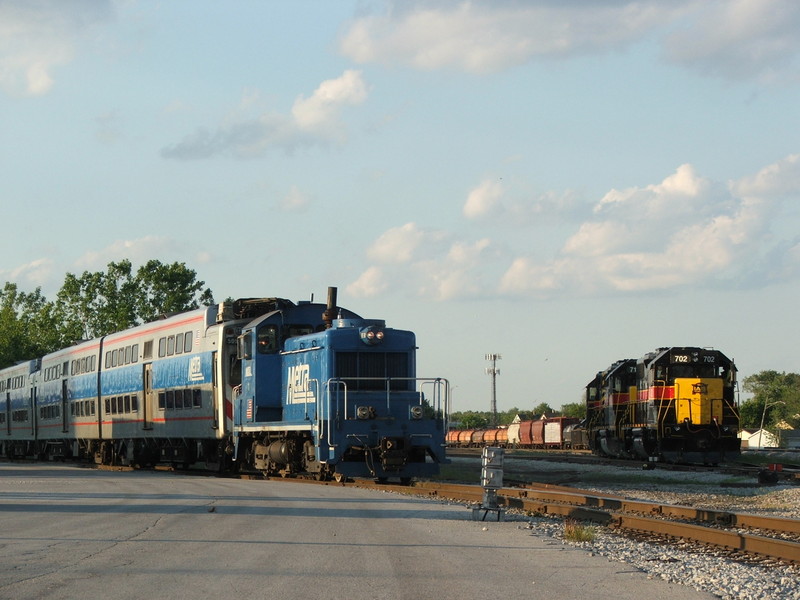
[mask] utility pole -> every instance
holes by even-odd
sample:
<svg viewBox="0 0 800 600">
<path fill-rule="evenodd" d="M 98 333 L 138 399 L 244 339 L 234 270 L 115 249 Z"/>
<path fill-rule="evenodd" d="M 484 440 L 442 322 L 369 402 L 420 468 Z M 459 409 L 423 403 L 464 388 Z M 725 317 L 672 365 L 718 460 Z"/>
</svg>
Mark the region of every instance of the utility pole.
<svg viewBox="0 0 800 600">
<path fill-rule="evenodd" d="M 491 362 L 492 367 L 486 367 L 486 373 L 490 375 L 492 380 L 491 389 L 491 402 L 492 426 L 496 427 L 498 423 L 497 413 L 496 392 L 496 377 L 500 372 L 495 363 L 503 357 L 499 354 L 486 354 L 485 359 Z"/>
</svg>

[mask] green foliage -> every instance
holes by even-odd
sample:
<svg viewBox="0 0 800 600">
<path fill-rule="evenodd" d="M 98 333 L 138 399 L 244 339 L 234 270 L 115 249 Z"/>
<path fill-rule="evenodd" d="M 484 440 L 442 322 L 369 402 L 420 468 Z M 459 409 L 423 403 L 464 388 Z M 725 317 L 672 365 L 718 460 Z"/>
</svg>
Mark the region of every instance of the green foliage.
<svg viewBox="0 0 800 600">
<path fill-rule="evenodd" d="M 156 260 L 150 260 L 137 271 L 136 280 L 138 287 L 136 298 L 136 316 L 144 322 L 155 320 L 164 314 L 183 312 L 203 305 L 207 306 L 215 303 L 210 288 L 203 289 L 205 282 L 196 280 L 196 272 L 186 267 L 184 263 L 174 263 L 166 266 Z"/>
<path fill-rule="evenodd" d="M 128 328 L 137 324 L 135 307 L 137 288 L 130 261 L 124 260 L 119 263 L 109 263 L 107 273 L 86 271 L 79 277 L 70 273 L 66 275 L 65 281 L 57 296 L 63 323 L 74 334 L 80 333 L 75 339 L 88 339 Z"/>
<path fill-rule="evenodd" d="M 800 426 L 800 375 L 793 373 L 778 372 L 773 370 L 766 370 L 745 378 L 743 384 L 744 391 L 752 393 L 753 397 L 741 404 L 740 409 L 742 428 L 759 428 L 763 418 L 765 428 L 774 430 L 776 423 L 783 421 L 796 428 Z"/>
<path fill-rule="evenodd" d="M 551 417 L 557 415 L 559 411 L 555 411 L 547 402 L 542 402 L 533 409 L 534 414 L 538 416 L 545 415 Z"/>
<path fill-rule="evenodd" d="M 451 421 L 458 423 L 461 429 L 478 429 L 488 427 L 491 420 L 491 412 L 484 412 L 467 411 L 465 412 L 456 412 L 451 414 Z"/>
<path fill-rule="evenodd" d="M 214 303 L 212 294 L 202 281 L 197 281 L 195 271 L 187 268 L 184 263 L 163 264 L 156 260 L 149 261 L 134 273 L 129 259 L 118 263 L 110 262 L 106 272 L 85 272 L 81 275 L 67 274 L 55 302 L 47 301 L 38 287 L 33 293 L 20 292 L 14 283 L 6 283 L 0 293 L 0 368 L 25 360 L 35 358 L 83 339 L 88 339 L 124 329 L 153 320 L 164 314 L 186 311 Z"/>
<path fill-rule="evenodd" d="M 596 536 L 596 529 L 593 527 L 573 519 L 567 518 L 564 522 L 563 536 L 565 540 L 576 542 L 593 542 Z"/>
<path fill-rule="evenodd" d="M 18 361 L 35 357 L 58 348 L 61 342 L 57 327 L 57 321 L 53 305 L 47 302 L 38 287 L 33 293 L 20 292 L 15 284 L 6 282 L 0 293 L 0 367 L 11 365 Z"/>
<path fill-rule="evenodd" d="M 580 401 L 575 403 L 570 403 L 562 405 L 561 415 L 565 417 L 572 417 L 582 419 L 586 417 L 586 405 Z"/>
<path fill-rule="evenodd" d="M 82 331 L 82 338 L 90 338 L 121 330 L 157 319 L 160 315 L 182 312 L 213 303 L 211 291 L 203 288 L 205 282 L 196 280 L 196 271 L 187 268 L 184 263 L 163 264 L 156 260 L 150 260 L 133 274 L 130 260 L 124 260 L 118 263 L 109 262 L 107 272 L 85 272 L 79 277 L 68 273 L 64 284 L 58 294 L 58 299 L 62 312 L 62 322 L 71 332 Z"/>
</svg>

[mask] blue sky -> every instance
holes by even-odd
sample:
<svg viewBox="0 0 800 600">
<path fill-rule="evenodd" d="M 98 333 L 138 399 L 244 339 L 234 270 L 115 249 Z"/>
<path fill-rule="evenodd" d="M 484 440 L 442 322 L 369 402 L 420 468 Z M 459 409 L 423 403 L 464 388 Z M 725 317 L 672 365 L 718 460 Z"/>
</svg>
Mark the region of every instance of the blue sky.
<svg viewBox="0 0 800 600">
<path fill-rule="evenodd" d="M 791 0 L 551 1 L 202 1 L 0 0 L 0 156 L 2 223 L 0 279 L 54 297 L 67 272 L 104 270 L 110 260 L 181 262 L 196 270 L 218 298 L 252 296 L 323 299 L 328 285 L 338 286 L 340 305 L 417 333 L 419 375 L 450 378 L 457 410 L 489 410 L 490 388 L 485 353 L 500 353 L 497 399 L 499 410 L 576 402 L 586 381 L 614 361 L 673 344 L 716 347 L 737 361 L 741 378 L 764 369 L 798 372 L 798 300 L 800 279 L 800 4 Z"/>
</svg>

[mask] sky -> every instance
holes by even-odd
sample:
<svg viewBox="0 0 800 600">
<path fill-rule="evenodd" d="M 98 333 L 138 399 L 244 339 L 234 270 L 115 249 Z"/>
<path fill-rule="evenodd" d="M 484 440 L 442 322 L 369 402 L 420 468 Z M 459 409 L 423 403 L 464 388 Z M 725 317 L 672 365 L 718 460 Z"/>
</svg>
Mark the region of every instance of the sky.
<svg viewBox="0 0 800 600">
<path fill-rule="evenodd" d="M 324 302 L 328 285 L 338 287 L 339 305 L 417 334 L 419 376 L 448 378 L 455 410 L 490 410 L 491 388 L 486 354 L 498 354 L 497 410 L 579 402 L 586 382 L 619 358 L 636 358 L 662 346 L 715 347 L 737 362 L 741 379 L 767 369 L 798 373 L 800 265 L 800 3 L 793 0 L 615 0 L 265 1 L 247 0 L 0 0 L 0 280 L 54 299 L 67 273 L 102 271 L 114 260 L 184 262 L 217 298 L 271 296 Z"/>
</svg>

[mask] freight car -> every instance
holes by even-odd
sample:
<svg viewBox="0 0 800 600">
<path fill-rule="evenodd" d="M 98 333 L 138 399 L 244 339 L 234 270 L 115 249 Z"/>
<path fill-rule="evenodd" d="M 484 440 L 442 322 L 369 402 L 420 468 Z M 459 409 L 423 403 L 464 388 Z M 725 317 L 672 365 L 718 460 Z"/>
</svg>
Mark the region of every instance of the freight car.
<svg viewBox="0 0 800 600">
<path fill-rule="evenodd" d="M 587 412 L 586 432 L 591 450 L 598 455 L 680 463 L 714 464 L 737 457 L 740 453 L 739 416 L 736 398 L 736 368 L 734 362 L 717 350 L 694 347 L 664 347 L 637 359 L 619 360 L 597 375 L 585 388 L 585 400 Z"/>
<path fill-rule="evenodd" d="M 586 420 L 581 420 L 580 422 L 567 425 L 564 429 L 564 447 L 568 449 L 581 450 L 588 450 L 589 446 L 588 437 L 586 429 Z"/>
<path fill-rule="evenodd" d="M 578 422 L 577 418 L 559 417 L 516 422 L 508 426 L 487 429 L 469 430 L 450 430 L 447 435 L 447 444 L 451 447 L 470 447 L 475 448 L 487 446 L 500 447 L 512 447 L 546 449 L 561 449 L 570 447 L 570 439 L 567 433 L 569 428 Z"/>
<path fill-rule="evenodd" d="M 52 459 L 84 459 L 104 464 L 137 465 L 206 463 L 220 470 L 252 469 L 271 475 L 307 475 L 321 479 L 353 477 L 409 478 L 435 474 L 443 461 L 450 386 L 444 378 L 417 378 L 414 332 L 386 327 L 384 320 L 367 320 L 336 304 L 336 288 L 329 288 L 327 304 L 272 298 L 242 299 L 199 309 L 94 339 L 0 370 L 0 456 Z"/>
</svg>

